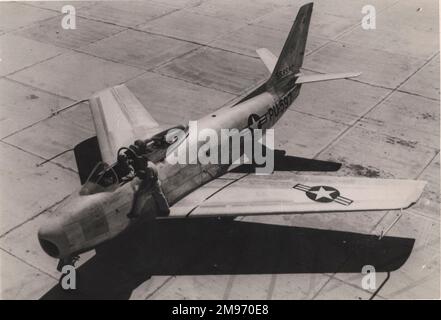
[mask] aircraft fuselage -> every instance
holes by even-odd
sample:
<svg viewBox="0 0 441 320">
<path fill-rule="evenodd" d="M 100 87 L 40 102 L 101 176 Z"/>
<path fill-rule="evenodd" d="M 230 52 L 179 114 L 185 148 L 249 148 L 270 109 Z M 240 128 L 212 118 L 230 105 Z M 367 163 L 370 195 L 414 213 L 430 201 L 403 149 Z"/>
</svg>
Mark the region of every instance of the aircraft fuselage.
<svg viewBox="0 0 441 320">
<path fill-rule="evenodd" d="M 57 258 L 64 259 L 85 251 L 89 250 L 121 233 L 139 219 L 128 219 L 127 214 L 133 210 L 137 210 L 140 217 L 144 219 L 154 219 L 157 215 L 155 202 L 148 190 L 137 190 L 138 178 L 118 186 L 111 190 L 88 195 L 80 195 L 76 192 L 62 203 L 50 217 L 47 224 L 39 230 L 39 240 L 44 250 L 50 255 Z M 265 91 L 235 105 L 224 107 L 197 120 L 198 130 L 209 128 L 219 133 L 223 129 L 236 129 L 240 131 L 247 128 L 253 129 L 257 128 L 265 130 L 271 128 L 277 122 L 299 94 L 301 84 L 289 87 L 283 92 L 278 93 Z M 157 164 L 158 171 L 163 190 L 171 206 L 185 196 L 209 181 L 220 176 L 228 171 L 229 165 L 213 163 L 205 164 L 170 164 L 166 158 Z M 136 206 L 134 199 L 143 202 Z M 196 142 L 200 148 L 201 142 L 196 140 Z M 139 193 L 135 198 L 135 192 Z"/>
</svg>

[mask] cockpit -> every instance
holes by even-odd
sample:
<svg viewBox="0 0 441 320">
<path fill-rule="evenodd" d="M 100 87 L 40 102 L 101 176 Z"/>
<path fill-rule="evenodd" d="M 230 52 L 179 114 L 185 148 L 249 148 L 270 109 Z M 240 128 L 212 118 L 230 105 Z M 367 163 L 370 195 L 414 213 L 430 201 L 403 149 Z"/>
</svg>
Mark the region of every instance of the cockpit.
<svg viewBox="0 0 441 320">
<path fill-rule="evenodd" d="M 97 164 L 97 165 L 90 176 L 88 180 L 88 182 L 92 183 L 97 184 L 105 188 L 111 186 L 115 184 L 118 184 L 119 180 L 118 176 L 113 167 L 109 167 L 106 163 L 102 162 L 101 162 Z"/>
<path fill-rule="evenodd" d="M 154 135 L 149 139 L 142 141 L 143 147 L 142 153 L 132 145 L 127 147 L 123 147 L 119 149 L 116 155 L 116 162 L 110 165 L 104 162 L 99 162 L 95 167 L 82 187 L 80 191 L 81 195 L 91 194 L 115 190 L 119 186 L 133 179 L 136 175 L 136 167 L 135 163 L 137 157 L 142 156 L 156 164 L 164 160 L 169 150 L 174 149 L 176 145 L 180 144 L 187 134 L 188 128 L 179 125 L 160 132 Z"/>
<path fill-rule="evenodd" d="M 120 183 L 120 180 L 114 166 L 110 166 L 104 162 L 99 162 L 92 171 L 85 183 L 83 185 L 80 191 L 80 195 L 94 194 L 95 193 L 114 190 Z"/>
</svg>

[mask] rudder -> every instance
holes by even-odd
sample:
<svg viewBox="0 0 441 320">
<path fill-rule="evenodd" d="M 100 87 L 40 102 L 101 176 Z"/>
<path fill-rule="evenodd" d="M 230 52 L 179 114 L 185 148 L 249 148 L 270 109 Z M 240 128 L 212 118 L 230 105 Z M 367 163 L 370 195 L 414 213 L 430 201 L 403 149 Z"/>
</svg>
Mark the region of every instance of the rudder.
<svg viewBox="0 0 441 320">
<path fill-rule="evenodd" d="M 280 83 L 285 83 L 285 82 L 295 78 L 295 75 L 299 73 L 299 70 L 302 65 L 305 51 L 310 21 L 313 7 L 313 3 L 305 4 L 300 8 L 296 18 L 288 36 L 272 74 L 268 82 L 269 85 L 275 87 Z"/>
</svg>

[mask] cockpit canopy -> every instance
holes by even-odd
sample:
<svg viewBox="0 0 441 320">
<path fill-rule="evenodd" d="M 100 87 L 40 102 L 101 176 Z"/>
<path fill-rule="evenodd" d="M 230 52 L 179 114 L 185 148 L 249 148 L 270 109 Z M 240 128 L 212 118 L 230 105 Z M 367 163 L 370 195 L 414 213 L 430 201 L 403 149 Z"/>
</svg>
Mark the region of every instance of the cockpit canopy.
<svg viewBox="0 0 441 320">
<path fill-rule="evenodd" d="M 114 169 L 105 163 L 100 161 L 92 172 L 88 180 L 88 182 L 94 183 L 99 185 L 103 187 L 108 187 L 118 183 L 119 180 L 117 175 Z"/>
<path fill-rule="evenodd" d="M 120 180 L 113 166 L 109 166 L 108 164 L 103 162 L 99 162 L 92 171 L 88 178 L 82 187 L 80 191 L 80 195 L 92 194 L 100 192 L 109 191 L 113 190 L 118 185 Z"/>
<path fill-rule="evenodd" d="M 113 191 L 120 185 L 131 180 L 134 176 L 134 172 L 128 172 L 122 164 L 117 160 L 122 150 L 129 150 L 129 148 L 124 147 L 119 150 L 117 155 L 115 155 L 116 162 L 111 165 L 101 161 L 97 164 L 91 172 L 88 178 L 81 188 L 80 193 L 82 195 L 92 194 L 100 192 Z M 179 144 L 187 134 L 188 128 L 181 125 L 179 126 L 175 126 L 162 131 L 145 140 L 146 146 L 146 152 L 145 154 L 150 161 L 157 163 L 164 160 L 170 147 L 174 144 Z"/>
</svg>

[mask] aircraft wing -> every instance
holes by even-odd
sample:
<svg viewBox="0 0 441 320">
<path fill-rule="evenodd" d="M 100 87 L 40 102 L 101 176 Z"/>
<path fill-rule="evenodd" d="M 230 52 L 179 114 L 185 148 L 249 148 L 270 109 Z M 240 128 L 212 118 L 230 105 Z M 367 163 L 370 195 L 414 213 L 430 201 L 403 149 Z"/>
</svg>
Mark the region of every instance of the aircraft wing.
<svg viewBox="0 0 441 320">
<path fill-rule="evenodd" d="M 229 174 L 208 183 L 179 201 L 171 209 L 170 217 L 196 217 L 219 216 L 262 215 L 275 214 L 297 214 L 326 212 L 405 209 L 415 203 L 420 197 L 426 182 L 413 180 L 360 178 L 328 176 L 300 175 L 289 172 L 277 172 L 271 175 L 237 174 Z"/>
<path fill-rule="evenodd" d="M 146 137 L 150 131 L 158 131 L 155 129 L 160 129 L 159 124 L 155 121 L 147 110 L 129 90 L 125 85 L 119 85 L 99 92 L 89 99 L 93 119 L 96 131 L 102 159 L 109 164 L 115 162 L 118 149 L 123 146 L 127 146 L 134 142 L 135 139 Z"/>
</svg>

